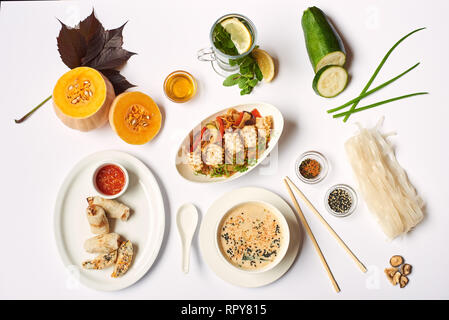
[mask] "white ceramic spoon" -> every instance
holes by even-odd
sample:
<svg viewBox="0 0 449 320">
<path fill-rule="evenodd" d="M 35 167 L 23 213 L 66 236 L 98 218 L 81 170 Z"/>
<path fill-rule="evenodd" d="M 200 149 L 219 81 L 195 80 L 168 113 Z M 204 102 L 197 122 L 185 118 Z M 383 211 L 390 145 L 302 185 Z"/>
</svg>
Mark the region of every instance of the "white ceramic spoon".
<svg viewBox="0 0 449 320">
<path fill-rule="evenodd" d="M 195 206 L 190 203 L 186 203 L 179 208 L 177 214 L 177 225 L 179 234 L 181 239 L 182 247 L 182 269 L 184 273 L 189 273 L 189 267 L 190 251 L 192 239 L 196 229 L 198 221 L 198 212 Z"/>
</svg>

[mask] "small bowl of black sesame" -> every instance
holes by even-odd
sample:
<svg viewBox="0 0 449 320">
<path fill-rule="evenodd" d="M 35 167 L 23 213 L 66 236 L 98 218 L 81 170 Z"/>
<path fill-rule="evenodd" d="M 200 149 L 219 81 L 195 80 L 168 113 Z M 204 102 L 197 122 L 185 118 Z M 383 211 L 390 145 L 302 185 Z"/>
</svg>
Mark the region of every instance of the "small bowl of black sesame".
<svg viewBox="0 0 449 320">
<path fill-rule="evenodd" d="M 354 212 L 357 205 L 357 195 L 353 188 L 347 185 L 343 184 L 339 184 L 331 187 L 327 192 L 325 198 L 325 206 L 329 213 L 337 217 L 345 217 L 350 215 Z"/>
</svg>

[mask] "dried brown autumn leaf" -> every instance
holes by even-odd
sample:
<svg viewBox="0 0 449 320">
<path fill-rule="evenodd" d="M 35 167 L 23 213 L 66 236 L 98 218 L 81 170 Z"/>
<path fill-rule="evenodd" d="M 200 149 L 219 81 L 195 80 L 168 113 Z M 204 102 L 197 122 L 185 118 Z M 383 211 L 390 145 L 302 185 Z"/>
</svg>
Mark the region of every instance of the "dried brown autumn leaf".
<svg viewBox="0 0 449 320">
<path fill-rule="evenodd" d="M 94 11 L 87 18 L 79 23 L 79 30 L 87 42 L 87 49 L 86 53 L 81 60 L 82 65 L 86 65 L 99 54 L 103 50 L 106 39 L 106 32 L 101 24 L 95 16 Z"/>
<path fill-rule="evenodd" d="M 101 51 L 99 55 L 98 55 L 91 61 L 87 65 L 85 65 L 98 70 L 105 69 L 114 69 L 119 67 L 123 65 L 134 53 L 121 48 L 106 48 Z"/>
<path fill-rule="evenodd" d="M 57 38 L 58 51 L 62 60 L 68 67 L 72 69 L 77 67 L 81 65 L 81 59 L 85 56 L 87 49 L 87 44 L 85 39 L 80 32 L 76 29 L 67 27 L 67 26 L 61 22 L 61 29 L 58 37 Z"/>
<path fill-rule="evenodd" d="M 106 31 L 106 39 L 104 47 L 106 48 L 113 47 L 121 47 L 123 44 L 123 38 L 122 34 L 124 26 L 128 23 L 126 21 L 123 25 L 117 28 L 109 30 Z"/>
<path fill-rule="evenodd" d="M 116 94 L 120 94 L 128 88 L 134 86 L 130 83 L 115 69 L 125 64 L 132 55 L 136 54 L 122 48 L 123 42 L 123 29 L 126 23 L 117 28 L 109 30 L 105 30 L 100 21 L 96 18 L 93 10 L 91 14 L 83 20 L 74 28 L 70 28 L 61 22 L 62 27 L 59 35 L 57 39 L 58 43 L 58 48 L 62 61 L 71 69 L 81 66 L 87 66 L 101 71 L 108 70 L 105 75 L 111 82 L 114 87 Z"/>
<path fill-rule="evenodd" d="M 136 86 L 128 82 L 124 76 L 122 76 L 118 70 L 108 69 L 105 70 L 100 70 L 101 73 L 109 79 L 112 84 L 114 88 L 115 93 L 118 94 L 123 92 L 127 90 L 129 88 L 134 87 Z"/>
</svg>

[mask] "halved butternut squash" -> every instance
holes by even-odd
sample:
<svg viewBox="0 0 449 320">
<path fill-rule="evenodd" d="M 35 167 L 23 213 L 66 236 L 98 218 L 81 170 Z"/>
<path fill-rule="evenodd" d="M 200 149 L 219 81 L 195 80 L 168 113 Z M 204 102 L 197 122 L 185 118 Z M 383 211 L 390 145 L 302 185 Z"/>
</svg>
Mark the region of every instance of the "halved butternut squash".
<svg viewBox="0 0 449 320">
<path fill-rule="evenodd" d="M 130 144 L 134 144 L 138 145 L 147 143 L 155 137 L 159 131 L 161 126 L 162 117 L 159 109 L 155 102 L 147 95 L 141 92 L 135 91 L 131 92 L 126 92 L 119 95 L 114 100 L 109 113 L 109 123 L 113 129 L 121 139 Z"/>
<path fill-rule="evenodd" d="M 114 89 L 109 80 L 98 71 L 92 68 L 86 67 L 79 67 L 71 70 L 64 74 L 57 82 L 53 91 L 53 104 L 56 114 L 64 124 L 71 128 L 83 131 L 88 131 L 103 126 L 108 120 L 109 109 L 115 97 Z"/>
</svg>

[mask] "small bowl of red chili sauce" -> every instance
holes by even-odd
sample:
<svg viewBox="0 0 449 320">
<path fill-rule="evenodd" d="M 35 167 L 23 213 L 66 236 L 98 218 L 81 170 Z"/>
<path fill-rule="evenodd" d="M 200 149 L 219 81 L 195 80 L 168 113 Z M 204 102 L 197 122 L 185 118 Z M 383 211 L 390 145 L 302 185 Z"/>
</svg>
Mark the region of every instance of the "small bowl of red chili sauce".
<svg viewBox="0 0 449 320">
<path fill-rule="evenodd" d="M 126 190 L 128 186 L 129 182 L 129 177 L 126 169 L 121 165 L 117 163 L 111 162 L 104 162 L 98 166 L 93 175 L 93 184 L 95 189 L 103 198 L 108 199 L 113 199 L 118 197 L 122 195 Z"/>
</svg>

